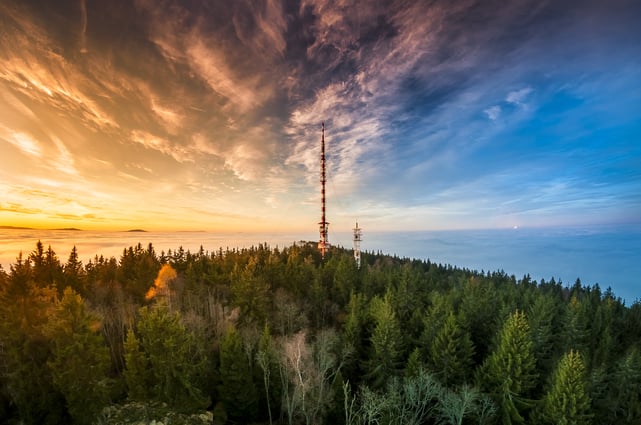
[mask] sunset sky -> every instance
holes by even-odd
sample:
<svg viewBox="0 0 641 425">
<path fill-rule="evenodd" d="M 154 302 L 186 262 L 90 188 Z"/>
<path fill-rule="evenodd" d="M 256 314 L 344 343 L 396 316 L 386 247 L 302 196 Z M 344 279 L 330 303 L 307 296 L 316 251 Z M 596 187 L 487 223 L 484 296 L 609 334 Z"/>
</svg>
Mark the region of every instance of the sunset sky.
<svg viewBox="0 0 641 425">
<path fill-rule="evenodd" d="M 321 121 L 325 121 L 328 158 L 328 218 L 331 230 L 349 230 L 356 220 L 367 230 L 414 230 L 615 224 L 641 222 L 641 2 L 637 0 L 489 1 L 450 1 L 108 0 L 1 0 L 0 5 L 0 225 L 52 228 L 244 231 L 299 231 L 316 228 L 320 217 L 319 148 Z"/>
</svg>

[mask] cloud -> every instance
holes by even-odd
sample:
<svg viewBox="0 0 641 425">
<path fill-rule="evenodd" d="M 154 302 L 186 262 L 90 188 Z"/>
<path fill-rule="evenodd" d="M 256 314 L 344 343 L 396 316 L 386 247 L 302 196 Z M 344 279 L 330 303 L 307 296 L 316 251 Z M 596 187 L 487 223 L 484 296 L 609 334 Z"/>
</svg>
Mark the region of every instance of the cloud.
<svg viewBox="0 0 641 425">
<path fill-rule="evenodd" d="M 495 121 L 499 118 L 501 111 L 501 110 L 500 106 L 496 105 L 484 110 L 484 112 L 490 120 Z"/>
<path fill-rule="evenodd" d="M 80 34 L 81 32 L 80 45 L 80 53 L 87 53 L 86 39 L 87 23 L 87 13 L 86 4 L 85 0 L 80 0 L 81 14 L 81 27 Z"/>
<path fill-rule="evenodd" d="M 172 108 L 168 105 L 164 105 L 158 100 L 151 97 L 151 109 L 160 119 L 163 126 L 169 133 L 176 134 L 181 128 L 184 117 L 178 108 Z"/>
<path fill-rule="evenodd" d="M 505 101 L 512 104 L 519 105 L 523 105 L 524 101 L 527 97 L 534 90 L 530 87 L 526 87 L 521 89 L 509 92 L 506 96 Z"/>
<path fill-rule="evenodd" d="M 11 132 L 11 130 L 4 128 L 4 129 L 0 127 L 0 130 L 4 130 L 5 135 L 0 137 L 7 142 L 15 147 L 23 153 L 27 155 L 39 158 L 42 157 L 42 149 L 39 143 L 35 140 L 29 135 L 21 132 Z"/>
<path fill-rule="evenodd" d="M 270 53 L 282 57 L 288 44 L 285 38 L 285 33 L 287 29 L 287 22 L 281 2 L 276 0 L 254 1 L 244 0 L 234 1 L 234 12 L 232 20 L 233 25 L 236 35 L 241 42 L 252 49 L 255 53 L 260 54 Z"/>
<path fill-rule="evenodd" d="M 167 140 L 145 131 L 141 130 L 134 130 L 130 136 L 130 140 L 143 146 L 148 149 L 157 151 L 172 158 L 179 163 L 194 162 L 193 154 L 186 148 L 171 143 Z"/>
<path fill-rule="evenodd" d="M 58 150 L 59 154 L 58 158 L 53 160 L 53 164 L 56 169 L 67 174 L 76 176 L 79 173 L 75 167 L 73 156 L 61 140 L 54 136 L 53 135 L 52 139 Z"/>
<path fill-rule="evenodd" d="M 1 177 L 15 184 L 23 170 L 30 169 L 35 189 L 64 191 L 88 204 L 116 206 L 107 215 L 124 219 L 124 211 L 143 218 L 152 208 L 135 208 L 144 192 L 158 219 L 174 222 L 172 214 L 179 203 L 187 215 L 194 206 L 213 201 L 225 213 L 238 210 L 238 223 L 264 207 L 270 220 L 285 208 L 301 217 L 317 213 L 320 123 L 325 120 L 329 176 L 336 220 L 361 210 L 393 221 L 405 211 L 421 215 L 417 222 L 430 215 L 469 218 L 464 208 L 491 213 L 475 192 L 492 199 L 492 190 L 514 193 L 509 185 L 500 185 L 499 173 L 521 178 L 510 166 L 515 163 L 530 171 L 558 156 L 570 163 L 590 156 L 584 153 L 570 156 L 567 146 L 580 140 L 588 151 L 598 144 L 587 137 L 602 130 L 604 116 L 612 130 L 608 152 L 627 152 L 633 165 L 636 157 L 619 139 L 635 138 L 636 130 L 615 132 L 634 121 L 639 100 L 627 92 L 639 76 L 637 45 L 631 44 L 630 13 L 620 22 L 618 6 L 606 8 L 591 0 L 580 11 L 564 3 L 528 0 L 503 4 L 490 2 L 479 7 L 477 1 L 307 0 L 292 3 L 275 0 L 189 1 L 88 2 L 77 0 L 64 3 L 1 2 L 0 69 L 0 138 L 10 159 Z M 22 193 L 70 215 L 72 206 L 32 193 Z M 630 171 L 615 160 L 606 167 L 619 177 Z M 609 71 L 611 57 L 619 57 L 618 67 L 620 74 Z M 607 166 L 601 163 L 589 169 L 599 172 Z"/>
<path fill-rule="evenodd" d="M 187 59 L 190 65 L 209 86 L 215 92 L 221 96 L 228 105 L 233 105 L 241 113 L 247 112 L 262 104 L 269 96 L 265 88 L 261 87 L 258 79 L 242 79 L 238 76 L 234 74 L 232 70 L 228 68 L 227 63 L 221 54 L 205 45 L 198 36 L 187 48 Z"/>
<path fill-rule="evenodd" d="M 248 58 L 238 54 L 237 50 L 228 39 L 229 35 L 221 32 L 215 33 L 207 29 L 208 23 L 201 18 L 197 18 L 179 3 L 172 3 L 170 8 L 159 9 L 155 3 L 139 0 L 138 7 L 151 17 L 151 38 L 167 61 L 174 66 L 183 64 L 189 67 L 196 76 L 206 83 L 213 92 L 219 96 L 218 104 L 222 104 L 227 113 L 246 113 L 264 104 L 272 95 L 273 89 L 264 75 L 251 71 L 256 65 L 251 59 L 260 59 L 256 54 Z M 267 15 L 276 19 L 276 23 L 268 24 L 263 22 L 261 29 L 272 42 L 277 41 L 279 22 L 276 3 L 269 3 L 264 11 Z M 185 24 L 189 20 L 196 21 L 190 25 Z M 262 17 L 257 21 L 262 22 Z"/>
</svg>

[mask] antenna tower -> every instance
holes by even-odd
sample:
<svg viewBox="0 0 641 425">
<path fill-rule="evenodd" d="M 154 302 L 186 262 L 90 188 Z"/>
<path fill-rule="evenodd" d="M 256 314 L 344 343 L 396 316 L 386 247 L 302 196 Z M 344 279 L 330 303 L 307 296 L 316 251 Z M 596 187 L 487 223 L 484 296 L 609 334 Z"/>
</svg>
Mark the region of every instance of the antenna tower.
<svg viewBox="0 0 641 425">
<path fill-rule="evenodd" d="M 356 222 L 356 226 L 353 230 L 353 242 L 354 258 L 358 269 L 360 269 L 361 262 L 361 258 L 360 243 L 362 240 L 362 229 L 358 227 L 358 222 Z"/>
<path fill-rule="evenodd" d="M 320 171 L 321 193 L 321 201 L 322 205 L 321 212 L 322 212 L 321 219 L 319 223 L 320 239 L 318 244 L 318 248 L 323 259 L 330 246 L 328 239 L 328 226 L 329 224 L 326 220 L 326 198 L 325 194 L 326 176 L 325 144 L 324 133 L 324 122 L 322 122 L 321 154 L 320 157 Z"/>
</svg>

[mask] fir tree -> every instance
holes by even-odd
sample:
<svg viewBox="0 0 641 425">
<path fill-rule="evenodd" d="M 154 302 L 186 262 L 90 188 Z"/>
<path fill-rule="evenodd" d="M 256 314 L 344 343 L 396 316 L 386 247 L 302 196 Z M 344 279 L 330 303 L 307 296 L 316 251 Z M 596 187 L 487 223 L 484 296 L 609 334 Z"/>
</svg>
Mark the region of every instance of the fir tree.
<svg viewBox="0 0 641 425">
<path fill-rule="evenodd" d="M 545 423 L 563 425 L 587 425 L 591 423 L 592 414 L 590 414 L 591 402 L 588 392 L 585 364 L 579 352 L 572 350 L 560 360 L 554 375 L 552 386 L 543 399 L 541 416 Z"/>
<path fill-rule="evenodd" d="M 401 359 L 403 352 L 403 340 L 400 326 L 393 311 L 388 299 L 383 299 L 376 297 L 371 302 L 371 312 L 375 325 L 371 337 L 371 354 L 368 363 L 368 368 L 367 376 L 370 380 L 373 388 L 381 388 L 387 380 L 397 375 L 397 373 L 401 365 Z"/>
<path fill-rule="evenodd" d="M 479 385 L 492 396 L 498 408 L 498 414 L 504 424 L 524 423 L 524 414 L 531 404 L 528 398 L 530 390 L 536 385 L 536 362 L 528 324 L 524 313 L 517 310 L 506 321 L 499 335 L 498 344 L 496 348 L 483 364 L 478 375 Z"/>
<path fill-rule="evenodd" d="M 64 395 L 68 409 L 75 423 L 89 424 L 94 422 L 97 415 L 107 403 L 110 389 L 110 380 L 106 377 L 109 366 L 109 352 L 100 333 L 100 324 L 97 318 L 89 313 L 82 298 L 69 287 L 64 292 L 62 299 L 57 303 L 44 330 L 53 343 L 52 358 L 48 363 L 55 387 Z"/>
<path fill-rule="evenodd" d="M 454 313 L 450 313 L 444 325 L 433 341 L 430 348 L 431 360 L 435 374 L 445 386 L 462 384 L 470 373 L 473 363 L 474 348 L 468 332 L 460 327 Z"/>
<path fill-rule="evenodd" d="M 141 349 L 140 342 L 132 329 L 128 329 L 125 345 L 125 362 L 126 368 L 124 371 L 124 375 L 128 390 L 128 397 L 132 400 L 145 400 L 149 395 L 149 387 L 151 384 L 151 377 L 149 369 L 149 362 L 146 355 Z"/>
<path fill-rule="evenodd" d="M 220 386 L 218 392 L 229 417 L 237 420 L 242 419 L 248 421 L 255 419 L 258 405 L 258 393 L 253 381 L 252 372 L 245 356 L 242 339 L 235 327 L 230 325 L 222 338 L 220 345 Z"/>
<path fill-rule="evenodd" d="M 185 411 L 190 411 L 205 408 L 209 403 L 209 399 L 205 395 L 203 389 L 206 379 L 207 358 L 204 351 L 203 342 L 196 338 L 194 334 L 188 331 L 181 322 L 179 313 L 171 313 L 165 304 L 159 304 L 149 308 L 145 307 L 140 310 L 140 319 L 138 323 L 138 331 L 141 348 L 145 355 L 151 372 L 149 378 L 150 395 L 153 399 L 164 402 L 175 408 Z"/>
</svg>

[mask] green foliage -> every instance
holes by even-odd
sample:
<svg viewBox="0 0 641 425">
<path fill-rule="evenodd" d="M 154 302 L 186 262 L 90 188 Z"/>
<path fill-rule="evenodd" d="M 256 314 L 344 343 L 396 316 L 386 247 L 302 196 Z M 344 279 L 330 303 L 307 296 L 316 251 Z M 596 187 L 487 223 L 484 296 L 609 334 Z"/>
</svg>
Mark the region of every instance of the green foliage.
<svg viewBox="0 0 641 425">
<path fill-rule="evenodd" d="M 108 401 L 111 382 L 107 376 L 109 365 L 109 352 L 100 333 L 100 324 L 98 318 L 89 313 L 82 298 L 68 287 L 64 292 L 62 299 L 56 304 L 45 327 L 45 333 L 53 342 L 52 358 L 47 362 L 51 370 L 54 385 L 65 398 L 67 407 L 75 424 L 92 424 L 97 415 Z"/>
<path fill-rule="evenodd" d="M 189 332 L 181 322 L 179 312 L 171 313 L 163 303 L 150 308 L 146 307 L 141 308 L 137 329 L 138 344 L 133 340 L 127 344 L 126 358 L 131 361 L 133 373 L 128 379 L 129 388 L 134 390 L 133 399 L 141 395 L 141 387 L 147 386 L 147 396 L 153 400 L 164 402 L 179 410 L 187 412 L 204 408 L 210 403 L 204 389 L 207 379 L 207 369 L 208 361 L 202 341 L 199 341 L 193 333 Z M 149 368 L 149 376 L 140 370 L 146 363 Z M 144 358 L 139 357 L 142 351 Z M 135 382 L 139 378 L 142 382 Z"/>
<path fill-rule="evenodd" d="M 126 248 L 120 259 L 96 257 L 83 266 L 74 248 L 63 266 L 52 249 L 39 242 L 25 260 L 21 255 L 6 273 L 0 269 L 0 415 L 10 423 L 63 423 L 88 421 L 103 404 L 129 402 L 103 410 L 102 423 L 125 422 L 130 412 L 132 420 L 188 421 L 192 416 L 173 416 L 176 410 L 195 412 L 213 408 L 215 422 L 315 424 L 330 423 L 484 423 L 545 422 L 544 406 L 551 411 L 563 408 L 563 376 L 571 376 L 565 354 L 582 350 L 585 388 L 574 390 L 573 397 L 585 393 L 591 400 L 583 417 L 600 424 L 634 424 L 641 423 L 641 302 L 627 307 L 608 290 L 582 286 L 579 281 L 569 289 L 554 281 L 535 283 L 527 276 L 519 281 L 503 272 L 478 272 L 422 261 L 364 253 L 361 269 L 356 271 L 350 251 L 334 247 L 322 263 L 314 243 L 301 243 L 278 250 L 261 245 L 247 249 L 192 253 L 181 248 L 157 256 L 152 246 Z M 154 283 L 161 267 L 172 272 L 165 287 Z M 144 298 L 152 284 L 160 295 L 149 301 Z M 477 386 L 469 386 L 472 372 Z"/>
<path fill-rule="evenodd" d="M 500 333 L 497 346 L 483 364 L 478 374 L 477 380 L 479 385 L 491 395 L 498 408 L 498 413 L 503 423 L 507 424 L 524 422 L 524 415 L 530 404 L 528 398 L 529 392 L 536 384 L 537 375 L 536 370 L 536 360 L 534 355 L 529 326 L 524 313 L 517 310 L 506 321 Z"/>
<path fill-rule="evenodd" d="M 78 255 L 78 251 L 74 245 L 67 262 L 63 267 L 62 276 L 63 283 L 65 287 L 69 287 L 79 294 L 84 297 L 86 296 L 86 274 Z"/>
<path fill-rule="evenodd" d="M 405 369 L 404 374 L 407 377 L 417 376 L 422 369 L 424 369 L 424 365 L 421 356 L 420 348 L 416 347 L 410 354 L 407 361 Z"/>
<path fill-rule="evenodd" d="M 384 391 L 373 391 L 366 387 L 361 388 L 360 401 L 360 407 L 355 422 L 365 424 L 379 423 L 393 425 L 419 425 L 426 422 L 430 418 L 435 418 L 438 400 L 442 397 L 443 387 L 427 372 L 421 370 L 416 376 L 406 377 L 402 379 L 395 378 L 390 380 Z"/>
<path fill-rule="evenodd" d="M 254 323 L 260 326 L 264 324 L 267 317 L 269 302 L 269 286 L 264 277 L 259 273 L 258 266 L 255 261 L 251 261 L 244 269 L 235 271 L 231 285 L 231 292 L 233 305 L 240 308 L 240 313 L 241 323 Z"/>
<path fill-rule="evenodd" d="M 481 424 L 486 424 L 491 422 L 495 414 L 495 408 L 489 398 L 483 394 L 477 389 L 464 384 L 458 391 L 444 390 L 440 398 L 440 402 L 438 408 L 438 413 L 441 423 L 455 425 L 462 425 L 466 418 L 474 418 L 475 422 Z"/>
<path fill-rule="evenodd" d="M 375 297 L 370 304 L 370 312 L 374 325 L 370 340 L 371 344 L 371 353 L 368 360 L 367 372 L 367 376 L 373 388 L 381 388 L 390 379 L 397 375 L 400 368 L 404 351 L 403 346 L 403 340 L 401 330 L 395 314 L 388 298 L 383 298 Z"/>
<path fill-rule="evenodd" d="M 541 371 L 541 375 L 548 375 L 554 366 L 555 347 L 558 339 L 558 334 L 557 319 L 559 315 L 559 304 L 556 299 L 549 295 L 539 294 L 535 299 L 528 311 L 528 321 L 531 331 L 534 352 L 537 360 L 537 369 Z"/>
<path fill-rule="evenodd" d="M 143 424 L 159 424 L 161 423 L 171 425 L 205 425 L 216 424 L 215 409 L 214 412 L 200 411 L 188 414 L 177 412 L 165 404 L 157 402 L 130 402 L 123 405 L 114 405 L 105 408 L 96 423 L 102 425 Z"/>
<path fill-rule="evenodd" d="M 252 369 L 245 356 L 242 338 L 234 326 L 229 326 L 222 338 L 220 346 L 220 366 L 219 370 L 220 382 L 218 393 L 230 418 L 245 418 L 252 421 L 256 417 L 258 405 L 258 393 L 253 381 Z"/>
<path fill-rule="evenodd" d="M 606 387 L 607 401 L 605 405 L 609 414 L 609 419 L 614 421 L 619 424 L 636 424 L 641 423 L 641 353 L 639 347 L 634 347 L 625 355 L 620 358 L 615 365 L 613 372 Z"/>
<path fill-rule="evenodd" d="M 345 306 L 349 300 L 351 293 L 357 289 L 358 281 L 358 270 L 354 260 L 351 256 L 345 255 L 341 255 L 335 272 L 333 278 L 332 298 L 339 306 Z"/>
<path fill-rule="evenodd" d="M 6 392 L 11 402 L 15 407 L 21 420 L 28 424 L 55 424 L 67 420 L 64 408 L 65 403 L 64 398 L 54 385 L 51 371 L 48 362 L 52 354 L 52 345 L 44 331 L 49 315 L 55 305 L 57 293 L 53 288 L 43 288 L 35 284 L 30 260 L 23 261 L 20 255 L 16 264 L 11 266 L 11 273 L 7 282 L 0 292 L 0 343 L 3 353 L 2 357 Z"/>
<path fill-rule="evenodd" d="M 125 345 L 125 357 L 126 367 L 124 374 L 128 390 L 128 395 L 130 400 L 143 401 L 150 397 L 150 389 L 153 379 L 149 365 L 149 361 L 146 353 L 142 349 L 139 340 L 132 329 L 128 329 Z"/>
<path fill-rule="evenodd" d="M 584 425 L 591 424 L 590 406 L 591 402 L 588 392 L 588 387 L 585 364 L 579 352 L 572 350 L 561 358 L 554 375 L 552 386 L 543 399 L 541 416 L 543 423 L 563 425 Z"/>
<path fill-rule="evenodd" d="M 450 313 L 445 323 L 440 331 L 434 339 L 430 348 L 431 363 L 435 374 L 444 385 L 458 385 L 464 383 L 471 374 L 473 362 L 474 348 L 468 332 L 460 326 L 454 313 Z"/>
<path fill-rule="evenodd" d="M 589 347 L 588 340 L 589 333 L 588 326 L 589 316 L 587 312 L 587 304 L 576 297 L 578 296 L 572 296 L 566 307 L 564 322 L 564 327 L 562 333 L 563 347 L 563 351 L 577 350 L 587 352 Z"/>
</svg>

